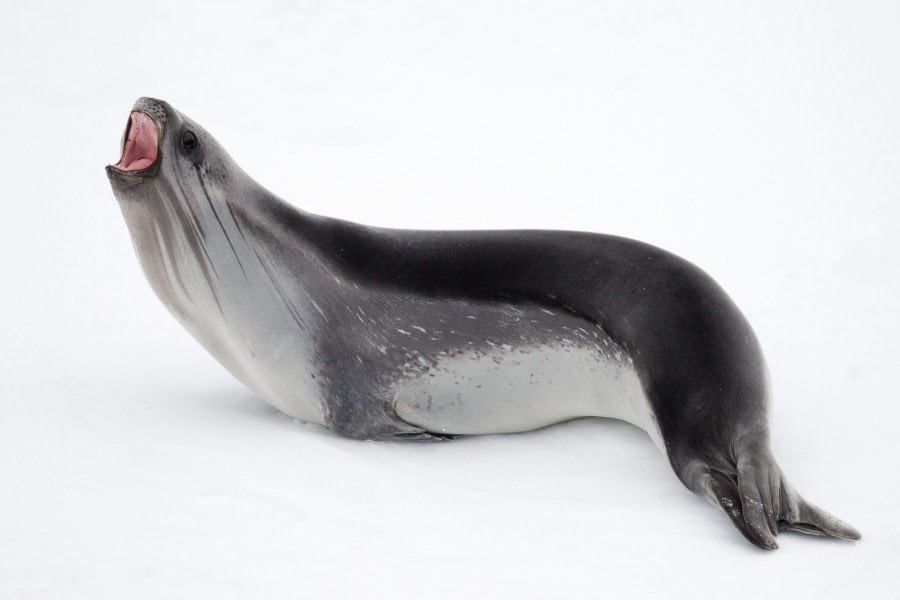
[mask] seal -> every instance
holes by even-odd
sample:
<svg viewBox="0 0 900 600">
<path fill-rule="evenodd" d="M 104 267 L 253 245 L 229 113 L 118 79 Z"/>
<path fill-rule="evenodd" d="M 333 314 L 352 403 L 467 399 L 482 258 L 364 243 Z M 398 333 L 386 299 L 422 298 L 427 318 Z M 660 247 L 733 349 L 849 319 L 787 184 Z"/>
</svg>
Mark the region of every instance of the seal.
<svg viewBox="0 0 900 600">
<path fill-rule="evenodd" d="M 249 178 L 205 130 L 163 101 L 141 97 L 130 114 L 119 162 L 106 168 L 141 265 L 153 289 L 177 320 L 241 382 L 285 414 L 357 439 L 445 439 L 453 436 L 528 431 L 577 417 L 613 417 L 646 430 L 686 487 L 721 509 L 748 541 L 762 548 L 776 549 L 775 535 L 783 529 L 859 540 L 857 530 L 804 500 L 787 481 L 771 452 L 767 413 L 771 394 L 762 350 L 746 318 L 717 283 L 696 265 L 652 245 L 611 235 L 561 231 L 421 231 L 375 228 L 297 210 Z"/>
</svg>

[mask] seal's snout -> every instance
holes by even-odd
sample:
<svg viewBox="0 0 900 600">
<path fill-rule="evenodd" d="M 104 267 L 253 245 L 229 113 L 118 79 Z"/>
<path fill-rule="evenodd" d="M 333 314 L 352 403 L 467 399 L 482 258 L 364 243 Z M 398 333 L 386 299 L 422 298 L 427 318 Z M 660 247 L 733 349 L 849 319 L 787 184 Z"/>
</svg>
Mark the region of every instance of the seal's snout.
<svg viewBox="0 0 900 600">
<path fill-rule="evenodd" d="M 142 112 L 136 111 L 131 113 L 125 137 L 122 156 L 116 167 L 124 171 L 136 171 L 146 169 L 156 162 L 158 154 L 158 147 L 159 131 L 154 119 Z"/>
</svg>

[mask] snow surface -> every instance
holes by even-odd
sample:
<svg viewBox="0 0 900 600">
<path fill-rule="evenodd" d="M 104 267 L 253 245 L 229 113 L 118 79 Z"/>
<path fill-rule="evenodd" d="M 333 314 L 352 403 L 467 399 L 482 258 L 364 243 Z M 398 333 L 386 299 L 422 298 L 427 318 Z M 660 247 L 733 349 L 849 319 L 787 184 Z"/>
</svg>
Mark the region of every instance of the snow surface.
<svg viewBox="0 0 900 600">
<path fill-rule="evenodd" d="M 297 598 L 302 597 L 577 598 L 877 598 L 900 597 L 898 347 L 900 172 L 900 5 L 892 2 L 707 2 L 319 1 L 191 4 L 165 0 L 148 3 L 9 2 L 0 21 L 0 175 L 2 190 L 0 474 L 0 598 Z M 761 552 L 744 541 L 725 516 L 683 488 L 646 434 L 624 423 L 596 419 L 572 422 L 526 434 L 474 438 L 439 444 L 356 442 L 292 421 L 244 390 L 177 325 L 152 294 L 141 273 L 102 167 L 115 160 L 130 106 L 142 94 L 164 98 L 206 127 L 258 181 L 307 210 L 384 226 L 427 228 L 556 228 L 609 232 L 646 240 L 688 257 L 720 281 L 752 321 L 767 353 L 776 393 L 772 416 L 775 453 L 799 492 L 862 530 L 859 544 L 782 533 L 776 553 Z"/>
</svg>

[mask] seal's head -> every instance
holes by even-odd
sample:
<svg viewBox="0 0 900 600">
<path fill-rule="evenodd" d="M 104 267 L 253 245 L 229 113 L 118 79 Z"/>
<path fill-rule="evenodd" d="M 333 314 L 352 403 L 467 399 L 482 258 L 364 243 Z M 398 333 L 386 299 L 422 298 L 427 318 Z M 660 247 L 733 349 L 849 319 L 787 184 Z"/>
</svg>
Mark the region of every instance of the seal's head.
<svg viewBox="0 0 900 600">
<path fill-rule="evenodd" d="M 222 245 L 230 246 L 231 231 L 224 231 L 224 216 L 231 214 L 233 206 L 245 202 L 253 185 L 213 137 L 197 124 L 164 101 L 144 97 L 138 100 L 130 113 L 123 139 L 121 157 L 117 163 L 106 167 L 106 171 L 131 235 L 138 257 L 151 284 L 167 306 L 181 318 L 197 320 L 197 315 L 207 308 L 202 299 L 216 297 L 212 248 Z"/>
<path fill-rule="evenodd" d="M 152 184 L 161 178 L 173 182 L 177 180 L 190 186 L 194 183 L 220 181 L 237 168 L 229 156 L 206 131 L 166 102 L 144 96 L 136 102 L 130 114 L 123 138 L 121 157 L 117 163 L 107 166 L 106 170 L 117 198 L 121 201 L 159 195 L 169 190 L 159 190 L 159 184 Z"/>
</svg>

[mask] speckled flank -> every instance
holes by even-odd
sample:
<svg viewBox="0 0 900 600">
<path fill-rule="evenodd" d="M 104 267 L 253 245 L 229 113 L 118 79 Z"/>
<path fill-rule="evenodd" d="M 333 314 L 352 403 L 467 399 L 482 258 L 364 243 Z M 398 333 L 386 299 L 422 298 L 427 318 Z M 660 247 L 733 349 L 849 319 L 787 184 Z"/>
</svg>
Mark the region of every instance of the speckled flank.
<svg viewBox="0 0 900 600">
<path fill-rule="evenodd" d="M 454 299 L 424 297 L 387 288 L 362 287 L 335 277 L 332 285 L 315 290 L 327 325 L 317 343 L 315 367 L 329 411 L 329 425 L 353 437 L 374 437 L 380 432 L 408 435 L 420 432 L 451 435 L 524 431 L 569 419 L 587 416 L 607 416 L 625 419 L 646 430 L 662 449 L 660 433 L 627 353 L 599 327 L 563 308 L 552 311 L 530 302 L 472 303 Z"/>
<path fill-rule="evenodd" d="M 660 434 L 630 358 L 602 329 L 564 311 L 551 316 L 543 309 L 499 305 L 480 312 L 477 318 L 453 321 L 464 325 L 445 340 L 445 350 L 429 353 L 414 352 L 403 365 L 391 389 L 396 413 L 405 420 L 426 430 L 449 434 L 477 434 L 519 432 L 582 416 L 612 417 L 627 421 L 647 431 L 659 447 L 663 448 Z M 422 332 L 443 341 L 443 330 Z M 512 320 L 511 327 L 497 327 L 490 324 Z M 484 329 L 493 330 L 493 338 L 484 338 Z"/>
</svg>

